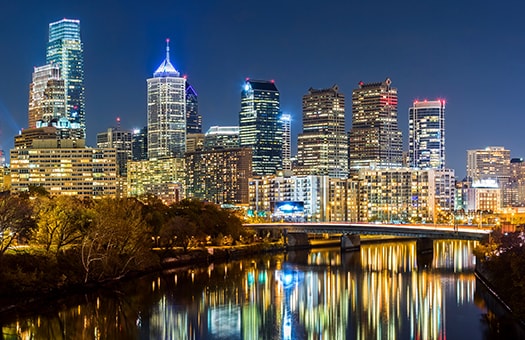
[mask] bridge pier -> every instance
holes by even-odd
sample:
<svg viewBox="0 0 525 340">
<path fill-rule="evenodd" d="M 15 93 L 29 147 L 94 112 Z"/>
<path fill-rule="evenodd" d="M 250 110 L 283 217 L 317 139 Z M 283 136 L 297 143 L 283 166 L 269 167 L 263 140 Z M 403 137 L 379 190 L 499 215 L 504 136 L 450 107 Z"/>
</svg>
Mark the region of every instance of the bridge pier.
<svg viewBox="0 0 525 340">
<path fill-rule="evenodd" d="M 341 237 L 341 250 L 344 251 L 355 251 L 360 249 L 360 235 L 358 234 L 343 234 Z"/>
<path fill-rule="evenodd" d="M 306 233 L 286 233 L 286 241 L 285 239 L 287 249 L 306 249 L 311 247 L 311 245 L 308 238 L 308 234 Z"/>
</svg>

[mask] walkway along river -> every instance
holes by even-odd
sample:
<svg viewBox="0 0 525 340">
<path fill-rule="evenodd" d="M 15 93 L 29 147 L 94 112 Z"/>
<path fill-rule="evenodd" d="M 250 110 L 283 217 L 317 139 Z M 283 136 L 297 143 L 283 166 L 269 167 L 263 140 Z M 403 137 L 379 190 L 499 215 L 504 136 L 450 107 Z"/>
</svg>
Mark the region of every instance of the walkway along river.
<svg viewBox="0 0 525 340">
<path fill-rule="evenodd" d="M 500 338 L 517 339 L 524 336 L 523 330 L 508 317 L 474 274 L 475 258 L 472 254 L 476 241 L 438 240 L 433 242 L 432 251 L 418 255 L 416 241 L 387 241 L 380 243 L 362 244 L 359 251 L 342 253 L 336 248 L 289 252 L 282 254 L 271 254 L 205 266 L 181 268 L 121 283 L 116 289 L 99 291 L 85 295 L 69 296 L 61 300 L 35 307 L 32 311 L 0 320 L 4 339 L 47 339 L 236 339 L 485 339 Z"/>
</svg>

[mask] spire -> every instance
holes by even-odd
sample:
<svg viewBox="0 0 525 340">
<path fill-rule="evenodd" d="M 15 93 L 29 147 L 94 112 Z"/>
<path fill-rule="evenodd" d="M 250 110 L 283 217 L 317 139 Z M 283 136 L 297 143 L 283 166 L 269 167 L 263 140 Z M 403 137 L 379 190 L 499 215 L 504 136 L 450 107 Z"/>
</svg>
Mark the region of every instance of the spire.
<svg viewBox="0 0 525 340">
<path fill-rule="evenodd" d="M 166 39 L 166 57 L 165 59 L 157 69 L 154 73 L 154 77 L 179 77 L 180 73 L 176 70 L 172 64 L 171 65 L 169 52 L 170 50 L 169 46 L 170 38 Z"/>
<path fill-rule="evenodd" d="M 166 40 L 166 59 L 169 63 L 170 60 L 169 51 L 170 50 L 169 45 L 170 40 L 168 37 Z"/>
</svg>

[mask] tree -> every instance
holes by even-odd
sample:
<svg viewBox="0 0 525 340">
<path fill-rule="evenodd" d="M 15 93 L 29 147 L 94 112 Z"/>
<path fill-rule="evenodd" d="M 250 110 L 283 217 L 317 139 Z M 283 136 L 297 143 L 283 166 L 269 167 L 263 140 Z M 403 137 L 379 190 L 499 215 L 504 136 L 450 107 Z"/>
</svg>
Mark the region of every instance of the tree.
<svg viewBox="0 0 525 340">
<path fill-rule="evenodd" d="M 200 238 L 196 224 L 188 219 L 187 217 L 177 216 L 173 216 L 165 223 L 164 223 L 160 231 L 160 246 L 166 250 L 174 246 L 181 246 L 185 252 L 189 248 L 193 240 Z"/>
<path fill-rule="evenodd" d="M 7 193 L 0 196 L 0 255 L 4 254 L 7 249 L 18 239 L 22 239 L 28 237 L 35 225 L 34 220 L 32 217 L 32 208 L 29 200 L 20 196 Z"/>
<path fill-rule="evenodd" d="M 92 209 L 92 221 L 82 242 L 81 251 L 81 258 L 84 271 L 84 281 L 94 280 L 100 281 L 122 277 L 131 270 L 142 270 L 152 263 L 150 232 L 147 227 L 142 211 L 143 205 L 135 199 L 118 199 L 104 198 L 95 202 Z"/>
<path fill-rule="evenodd" d="M 52 198 L 40 197 L 36 206 L 36 214 L 38 218 L 37 224 L 38 226 L 34 234 L 34 238 L 35 243 L 43 246 L 46 251 L 53 251 L 57 254 L 66 246 L 79 243 L 87 228 L 89 221 L 88 212 L 82 201 L 77 198 L 69 196 L 59 196 Z"/>
</svg>

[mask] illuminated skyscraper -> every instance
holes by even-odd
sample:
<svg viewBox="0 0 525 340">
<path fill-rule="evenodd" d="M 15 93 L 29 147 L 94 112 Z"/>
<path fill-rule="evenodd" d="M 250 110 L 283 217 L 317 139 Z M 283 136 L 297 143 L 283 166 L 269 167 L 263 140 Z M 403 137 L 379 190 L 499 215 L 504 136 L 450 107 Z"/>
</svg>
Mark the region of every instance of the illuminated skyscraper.
<svg viewBox="0 0 525 340">
<path fill-rule="evenodd" d="M 253 150 L 253 175 L 258 176 L 273 174 L 282 169 L 282 155 L 283 135 L 282 124 L 280 120 L 280 101 L 279 92 L 273 81 L 248 80 L 245 83 L 241 95 L 241 109 L 239 119 L 240 143 L 240 147 L 251 147 Z"/>
<path fill-rule="evenodd" d="M 510 150 L 508 150 L 503 147 L 486 147 L 485 149 L 467 150 L 467 179 L 472 182 L 477 180 L 492 179 L 497 179 L 500 184 L 506 183 L 510 175 Z"/>
<path fill-rule="evenodd" d="M 445 120 L 444 116 L 445 110 L 445 100 L 425 101 L 422 102 L 414 101 L 413 105 L 409 110 L 409 156 L 410 166 L 414 168 L 427 169 L 443 169 L 445 166 Z"/>
<path fill-rule="evenodd" d="M 66 109 L 66 117 L 71 123 L 72 127 L 78 127 L 83 131 L 84 139 L 86 134 L 84 86 L 83 46 L 81 41 L 80 32 L 80 24 L 79 20 L 63 19 L 62 20 L 49 24 L 49 40 L 47 45 L 46 62 L 48 64 L 58 65 L 60 69 L 60 76 L 64 83 L 64 94 Z"/>
<path fill-rule="evenodd" d="M 298 137 L 298 167 L 296 173 L 300 175 L 323 175 L 340 178 L 346 178 L 348 175 L 348 146 L 347 137 L 345 133 L 345 99 L 343 94 L 339 92 L 339 86 L 335 85 L 327 89 L 316 89 L 310 88 L 307 94 L 303 96 L 303 131 Z"/>
<path fill-rule="evenodd" d="M 291 170 L 291 114 L 281 114 L 281 121 L 283 129 L 283 136 L 282 157 L 282 161 L 283 167 L 282 165 L 283 170 L 287 171 Z"/>
<path fill-rule="evenodd" d="M 143 127 L 142 129 L 134 129 L 132 137 L 132 160 L 135 161 L 148 160 L 147 154 L 148 156 L 147 149 L 147 127 Z"/>
<path fill-rule="evenodd" d="M 239 126 L 211 126 L 205 134 L 203 143 L 205 151 L 206 150 L 224 149 L 231 148 L 239 148 Z"/>
<path fill-rule="evenodd" d="M 391 87 L 391 81 L 388 77 L 384 82 L 366 84 L 362 82 L 359 83 L 359 88 L 354 90 L 352 97 L 352 127 L 349 134 L 349 163 L 350 169 L 355 170 L 362 168 L 375 167 L 388 168 L 402 166 L 402 134 L 398 127 L 397 110 L 398 101 L 396 88 Z"/>
<path fill-rule="evenodd" d="M 197 133 L 198 134 L 202 133 L 202 116 L 198 112 L 198 97 L 196 92 L 194 88 L 186 81 L 186 130 L 188 134 L 193 134 Z"/>
<path fill-rule="evenodd" d="M 60 70 L 58 65 L 48 64 L 43 66 L 34 68 L 32 79 L 30 86 L 28 121 L 28 128 L 35 128 L 37 125 L 37 121 L 48 122 L 54 119 L 59 119 L 66 116 L 65 95 L 64 80 L 60 78 Z"/>
<path fill-rule="evenodd" d="M 180 74 L 170 62 L 169 47 L 169 39 L 167 39 L 166 55 L 165 59 L 154 73 L 153 78 L 147 79 L 147 111 L 148 133 L 148 159 L 166 157 L 183 157 L 186 150 L 186 79 L 180 76 Z"/>
</svg>

